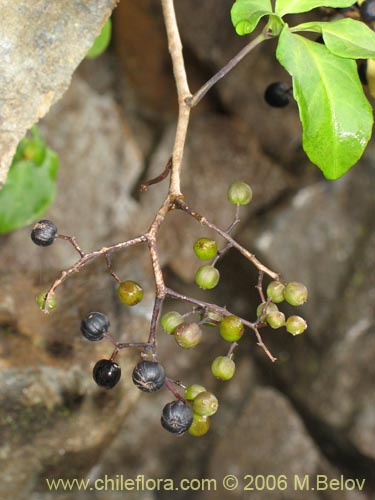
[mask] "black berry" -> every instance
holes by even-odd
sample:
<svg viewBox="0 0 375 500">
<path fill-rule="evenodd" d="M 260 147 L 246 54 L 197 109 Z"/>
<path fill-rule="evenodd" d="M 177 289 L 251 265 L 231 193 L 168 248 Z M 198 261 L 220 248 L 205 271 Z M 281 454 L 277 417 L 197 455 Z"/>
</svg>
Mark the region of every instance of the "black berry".
<svg viewBox="0 0 375 500">
<path fill-rule="evenodd" d="M 264 96 L 265 100 L 270 106 L 275 107 L 284 107 L 288 105 L 291 99 L 290 92 L 290 86 L 283 82 L 276 82 L 271 84 L 266 88 Z"/>
<path fill-rule="evenodd" d="M 375 21 L 375 0 L 366 0 L 361 4 L 360 9 L 361 18 L 366 22 L 371 22 Z"/>
<path fill-rule="evenodd" d="M 100 386 L 108 389 L 112 388 L 119 382 L 121 375 L 121 369 L 119 365 L 113 361 L 104 359 L 98 361 L 94 367 L 93 372 L 93 377 L 95 382 Z"/>
<path fill-rule="evenodd" d="M 99 312 L 90 312 L 81 322 L 81 331 L 84 337 L 91 341 L 98 341 L 102 339 L 104 334 L 108 332 L 110 324 L 109 320 L 107 316 Z"/>
<path fill-rule="evenodd" d="M 31 232 L 31 238 L 34 243 L 39 246 L 45 246 L 43 247 L 50 246 L 54 242 L 57 232 L 57 228 L 55 224 L 51 221 L 47 220 L 41 220 L 35 224 Z"/>
<path fill-rule="evenodd" d="M 174 434 L 180 435 L 187 431 L 191 425 L 193 421 L 193 413 L 190 407 L 186 405 L 183 401 L 177 400 L 165 405 L 162 412 L 161 421 L 162 426 L 168 431 Z"/>
<path fill-rule="evenodd" d="M 156 362 L 148 361 L 142 361 L 136 365 L 133 371 L 132 379 L 137 388 L 139 388 L 141 391 L 150 393 L 159 390 L 164 384 L 166 376 L 165 371 L 163 367 L 160 363 Z"/>
</svg>

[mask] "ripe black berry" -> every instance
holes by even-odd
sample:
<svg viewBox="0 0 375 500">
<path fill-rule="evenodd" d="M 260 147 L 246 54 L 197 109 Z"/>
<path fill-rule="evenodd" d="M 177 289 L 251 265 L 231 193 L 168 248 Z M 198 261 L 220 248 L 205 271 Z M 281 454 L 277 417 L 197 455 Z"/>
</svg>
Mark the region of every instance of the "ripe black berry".
<svg viewBox="0 0 375 500">
<path fill-rule="evenodd" d="M 108 332 L 110 324 L 109 320 L 107 316 L 99 312 L 90 312 L 81 322 L 81 331 L 84 337 L 91 341 L 98 341 L 102 339 L 104 334 Z"/>
<path fill-rule="evenodd" d="M 283 82 L 276 82 L 271 84 L 267 87 L 265 91 L 264 98 L 269 105 L 273 107 L 284 107 L 288 105 L 290 101 L 291 97 L 289 93 L 290 89 L 289 85 Z"/>
<path fill-rule="evenodd" d="M 31 238 L 34 243 L 39 246 L 45 246 L 43 247 L 50 246 L 54 242 L 57 232 L 57 228 L 55 224 L 51 221 L 47 220 L 41 220 L 35 224 L 31 232 Z"/>
<path fill-rule="evenodd" d="M 164 384 L 166 376 L 165 371 L 163 367 L 160 363 L 156 362 L 148 361 L 142 361 L 136 365 L 133 371 L 132 379 L 137 388 L 139 388 L 141 391 L 150 393 L 159 390 Z"/>
<path fill-rule="evenodd" d="M 98 361 L 94 367 L 93 372 L 93 377 L 95 382 L 100 386 L 108 389 L 112 388 L 119 382 L 121 375 L 121 369 L 119 365 L 113 361 L 104 359 Z"/>
<path fill-rule="evenodd" d="M 364 21 L 369 23 L 375 21 L 375 0 L 366 0 L 361 4 L 360 9 L 360 11 L 361 17 Z"/>
<path fill-rule="evenodd" d="M 190 407 L 180 400 L 176 400 L 169 403 L 165 405 L 162 412 L 161 421 L 162 426 L 168 431 L 174 434 L 180 435 L 187 431 L 191 425 L 193 421 L 193 413 Z"/>
</svg>

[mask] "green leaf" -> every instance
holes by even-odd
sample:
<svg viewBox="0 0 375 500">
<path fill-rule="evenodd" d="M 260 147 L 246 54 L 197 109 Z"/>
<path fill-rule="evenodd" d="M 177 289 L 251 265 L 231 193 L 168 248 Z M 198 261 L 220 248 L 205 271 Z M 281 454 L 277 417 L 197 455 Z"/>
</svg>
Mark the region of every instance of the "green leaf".
<svg viewBox="0 0 375 500">
<path fill-rule="evenodd" d="M 322 33 L 326 47 L 334 54 L 341 57 L 356 59 L 358 58 L 362 59 L 375 58 L 375 33 L 366 25 L 362 22 L 347 18 L 331 22 L 314 22 L 306 23 L 293 27 L 290 31 L 310 31 Z"/>
<path fill-rule="evenodd" d="M 354 3 L 353 0 L 276 0 L 275 11 L 279 16 L 283 16 L 289 14 L 307 12 L 315 8 L 320 7 L 327 7 L 338 8 L 349 7 Z"/>
<path fill-rule="evenodd" d="M 111 39 L 111 34 L 112 28 L 110 19 L 108 19 L 104 25 L 101 32 L 95 40 L 93 46 L 89 50 L 86 55 L 87 58 L 92 59 L 97 57 L 101 55 L 105 51 L 109 44 Z"/>
<path fill-rule="evenodd" d="M 260 19 L 264 16 L 272 13 L 272 6 L 270 0 L 236 0 L 231 10 L 231 16 L 232 22 L 238 35 L 247 35 L 254 31 Z"/>
<path fill-rule="evenodd" d="M 41 217 L 55 197 L 56 187 L 56 179 L 58 168 L 58 158 L 55 152 L 48 148 L 46 148 L 44 160 L 39 166 L 32 160 L 27 160 L 13 161 L 12 166 L 10 168 L 6 182 L 0 191 L 0 233 L 6 233 L 34 222 Z"/>
<path fill-rule="evenodd" d="M 284 28 L 280 36 L 276 54 L 278 60 L 293 78 L 293 88 L 294 96 L 298 104 L 303 130 L 303 147 L 310 160 L 320 168 L 327 179 L 336 179 L 340 177 L 352 166 L 356 163 L 361 156 L 371 135 L 373 119 L 371 107 L 364 94 L 358 75 L 355 61 L 338 57 L 331 53 L 325 46 L 290 32 L 288 28 Z"/>
</svg>

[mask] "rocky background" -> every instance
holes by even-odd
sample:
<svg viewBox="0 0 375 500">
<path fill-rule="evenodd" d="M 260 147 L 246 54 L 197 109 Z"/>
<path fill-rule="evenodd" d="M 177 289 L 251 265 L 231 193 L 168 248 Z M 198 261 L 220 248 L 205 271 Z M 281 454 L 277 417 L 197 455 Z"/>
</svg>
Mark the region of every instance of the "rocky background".
<svg viewBox="0 0 375 500">
<path fill-rule="evenodd" d="M 209 433 L 203 438 L 169 436 L 160 426 L 160 411 L 172 396 L 166 391 L 144 396 L 130 383 L 138 352 L 121 352 L 122 382 L 111 392 L 99 390 L 90 377 L 94 362 L 112 352 L 108 344 L 89 344 L 79 333 L 80 318 L 92 309 L 108 313 L 116 338 L 141 341 L 146 337 L 154 294 L 148 254 L 139 248 L 114 257 L 114 266 L 120 276 L 141 282 L 146 292 L 144 302 L 130 310 L 118 303 L 114 282 L 105 272 L 104 261 L 90 265 L 59 288 L 59 308 L 47 317 L 39 312 L 34 296 L 76 259 L 72 249 L 62 241 L 47 249 L 36 248 L 29 238 L 30 227 L 0 238 L 0 460 L 1 468 L 0 497 L 32 500 L 117 498 L 166 499 L 168 492 L 48 492 L 44 478 L 89 478 L 144 475 L 150 478 L 216 477 L 219 481 L 228 474 L 286 475 L 291 484 L 294 474 L 365 479 L 365 491 L 251 491 L 253 499 L 373 499 L 375 480 L 375 399 L 374 274 L 374 142 L 370 144 L 358 165 L 338 182 L 325 181 L 318 170 L 308 162 L 302 150 L 297 107 L 294 103 L 282 110 L 268 108 L 262 97 L 268 83 L 289 78 L 274 60 L 272 41 L 258 48 L 209 93 L 193 113 L 184 162 L 183 186 L 187 202 L 224 228 L 234 215 L 225 198 L 228 184 L 241 178 L 253 186 L 254 202 L 245 209 L 235 237 L 287 280 L 304 281 L 311 295 L 302 312 L 310 325 L 307 334 L 294 338 L 282 331 L 264 331 L 264 340 L 279 360 L 272 365 L 249 335 L 236 352 L 237 375 L 231 382 L 217 383 L 208 370 L 213 358 L 226 352 L 227 347 L 210 328 L 205 331 L 205 342 L 191 352 L 179 349 L 171 337 L 159 332 L 160 356 L 171 378 L 205 385 L 219 396 L 220 406 Z M 55 221 L 61 233 L 76 235 L 82 248 L 89 250 L 134 236 L 147 228 L 165 193 L 166 185 L 159 185 L 140 195 L 138 187 L 141 181 L 160 172 L 170 155 L 176 117 L 176 98 L 159 2 L 155 0 L 122 0 L 115 12 L 113 40 L 107 53 L 94 61 L 84 61 L 77 70 L 68 91 L 39 124 L 50 146 L 58 152 L 61 164 L 57 200 L 45 216 Z M 257 275 L 248 262 L 230 251 L 221 264 L 222 283 L 211 293 L 199 291 L 192 282 L 197 263 L 191 252 L 195 238 L 209 234 L 183 214 L 170 214 L 160 233 L 159 247 L 167 282 L 179 291 L 219 303 L 252 320 L 258 300 L 254 288 Z M 195 90 L 243 46 L 246 41 L 236 36 L 228 18 L 231 1 L 176 1 L 191 90 Z M 173 499 L 248 498 L 250 492 L 225 492 L 219 486 L 217 492 L 172 492 Z"/>
</svg>

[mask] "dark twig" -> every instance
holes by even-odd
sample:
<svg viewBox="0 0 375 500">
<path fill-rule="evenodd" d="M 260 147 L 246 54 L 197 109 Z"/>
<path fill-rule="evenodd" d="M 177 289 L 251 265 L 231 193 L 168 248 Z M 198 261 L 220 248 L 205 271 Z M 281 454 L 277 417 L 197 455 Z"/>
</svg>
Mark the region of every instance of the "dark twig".
<svg viewBox="0 0 375 500">
<path fill-rule="evenodd" d="M 70 243 L 80 255 L 81 257 L 85 256 L 85 254 L 81 249 L 78 244 L 75 237 L 73 236 L 69 236 L 58 234 L 57 233 L 56 238 L 64 240 L 71 242 Z"/>
<path fill-rule="evenodd" d="M 172 167 L 172 156 L 168 161 L 162 173 L 156 177 L 141 184 L 140 189 L 141 192 L 145 192 L 147 191 L 149 186 L 155 184 L 156 184 L 162 181 L 168 176 L 171 171 Z"/>
</svg>

